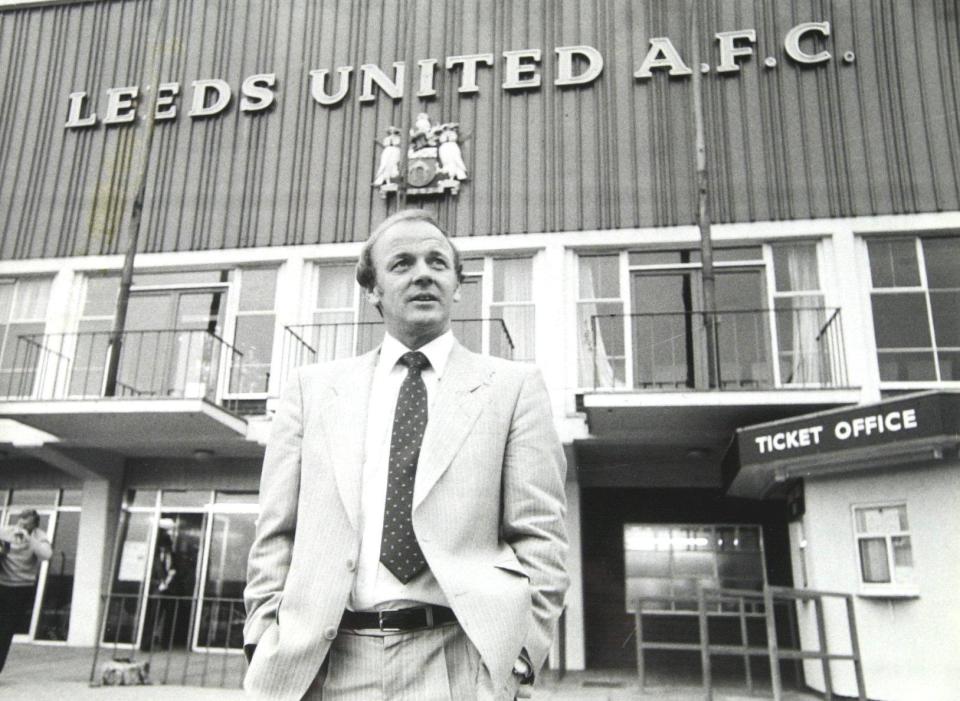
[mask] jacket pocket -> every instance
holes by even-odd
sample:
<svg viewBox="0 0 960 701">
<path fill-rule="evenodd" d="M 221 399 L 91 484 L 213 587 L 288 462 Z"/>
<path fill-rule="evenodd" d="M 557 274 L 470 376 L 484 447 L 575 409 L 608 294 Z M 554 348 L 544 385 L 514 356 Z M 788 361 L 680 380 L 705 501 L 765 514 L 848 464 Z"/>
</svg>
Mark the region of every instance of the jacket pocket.
<svg viewBox="0 0 960 701">
<path fill-rule="evenodd" d="M 494 562 L 494 566 L 498 568 L 524 577 L 530 580 L 530 575 L 516 557 L 512 551 L 502 555 Z"/>
</svg>

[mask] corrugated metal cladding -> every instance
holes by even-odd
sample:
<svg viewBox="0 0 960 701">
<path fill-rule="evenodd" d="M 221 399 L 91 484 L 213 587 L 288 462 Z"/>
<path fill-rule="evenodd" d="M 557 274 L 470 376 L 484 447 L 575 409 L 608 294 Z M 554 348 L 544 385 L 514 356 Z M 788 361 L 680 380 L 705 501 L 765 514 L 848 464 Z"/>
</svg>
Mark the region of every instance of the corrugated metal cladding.
<svg viewBox="0 0 960 701">
<path fill-rule="evenodd" d="M 118 126 L 65 130 L 70 92 L 85 90 L 102 117 L 108 88 L 149 83 L 155 33 L 163 37 L 162 80 L 181 83 L 177 120 L 157 124 L 140 247 L 149 252 L 360 240 L 395 202 L 382 200 L 370 185 L 379 155 L 374 142 L 389 124 L 400 125 L 402 108 L 464 125 L 464 157 L 471 176 L 458 196 L 428 201 L 459 236 L 670 225 L 693 222 L 695 207 L 690 80 L 657 73 L 650 81 L 633 78 L 654 37 L 668 36 L 688 63 L 691 59 L 686 3 L 675 0 L 433 0 L 174 0 L 162 31 L 158 0 L 119 0 L 0 12 L 0 217 L 3 259 L 111 253 L 121 251 L 138 127 Z M 714 0 L 700 3 L 701 54 L 714 66 L 718 60 L 717 31 L 754 28 L 757 48 L 740 73 L 704 76 L 713 217 L 719 222 L 951 210 L 960 208 L 960 39 L 956 0 Z M 375 63 L 391 74 L 393 61 L 439 58 L 436 98 L 399 103 L 380 93 L 374 102 L 359 103 L 356 75 L 362 63 Z M 557 88 L 555 46 L 590 45 L 606 59 L 601 77 L 586 86 Z M 203 120 L 188 118 L 191 80 L 222 77 L 233 87 L 234 99 L 225 114 Z M 541 48 L 543 88 L 505 92 L 503 50 Z M 830 38 L 806 37 L 806 51 L 831 50 L 830 61 L 802 67 L 784 55 L 783 38 L 790 28 L 805 21 L 830 21 Z M 335 107 L 321 106 L 310 97 L 310 69 L 354 66 L 349 96 Z M 237 108 L 240 86 L 246 75 L 276 72 L 276 103 L 268 112 L 243 113 Z M 479 94 L 457 94 L 461 72 L 443 69 L 445 56 L 491 52 L 497 57 L 494 67 L 478 69 Z M 766 57 L 776 57 L 776 68 L 764 67 Z"/>
</svg>

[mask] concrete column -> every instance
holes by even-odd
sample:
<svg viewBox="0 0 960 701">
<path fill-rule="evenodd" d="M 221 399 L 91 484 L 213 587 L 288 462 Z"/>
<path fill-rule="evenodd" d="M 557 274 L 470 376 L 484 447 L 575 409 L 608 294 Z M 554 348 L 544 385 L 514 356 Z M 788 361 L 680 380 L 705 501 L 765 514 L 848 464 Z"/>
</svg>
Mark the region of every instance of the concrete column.
<svg viewBox="0 0 960 701">
<path fill-rule="evenodd" d="M 106 593 L 109 585 L 110 568 L 122 495 L 122 472 L 118 470 L 109 476 L 84 479 L 81 506 L 81 511 L 68 640 L 68 646 L 93 646 L 97 643 L 99 618 L 102 605 L 101 596 Z"/>
</svg>

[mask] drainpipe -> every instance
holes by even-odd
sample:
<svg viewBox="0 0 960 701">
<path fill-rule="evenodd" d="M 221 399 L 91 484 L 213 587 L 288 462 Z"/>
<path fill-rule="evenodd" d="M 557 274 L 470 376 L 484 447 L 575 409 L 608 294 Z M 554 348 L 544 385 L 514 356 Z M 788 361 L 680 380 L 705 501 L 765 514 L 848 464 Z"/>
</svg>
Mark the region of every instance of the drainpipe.
<svg viewBox="0 0 960 701">
<path fill-rule="evenodd" d="M 152 98 L 148 100 L 145 130 L 140 146 L 140 168 L 137 175 L 138 179 L 127 229 L 128 246 L 126 250 L 122 272 L 113 325 L 110 336 L 108 362 L 103 392 L 105 397 L 112 397 L 116 395 L 118 373 L 135 260 L 138 244 L 147 177 L 150 164 L 150 156 L 155 128 L 155 114 L 161 76 L 162 40 L 165 30 L 170 2 L 162 0 L 160 4 L 162 8 L 158 21 L 158 27 L 153 34 L 155 43 L 153 55 L 153 81 L 144 90 L 152 90 Z"/>
<path fill-rule="evenodd" d="M 692 47 L 692 101 L 695 130 L 697 187 L 698 206 L 696 219 L 700 235 L 700 245 L 702 265 L 702 277 L 708 371 L 708 388 L 719 388 L 719 374 L 717 341 L 715 283 L 709 204 L 702 88 L 699 30 L 697 17 L 699 3 L 695 0 L 691 0 L 689 7 L 691 28 L 690 32 Z"/>
</svg>

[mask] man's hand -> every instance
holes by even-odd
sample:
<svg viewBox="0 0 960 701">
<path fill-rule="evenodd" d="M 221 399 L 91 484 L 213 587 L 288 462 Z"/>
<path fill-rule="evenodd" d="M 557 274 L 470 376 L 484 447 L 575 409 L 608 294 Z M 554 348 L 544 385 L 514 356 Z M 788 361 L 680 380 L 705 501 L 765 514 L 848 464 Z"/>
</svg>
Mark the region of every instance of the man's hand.
<svg viewBox="0 0 960 701">
<path fill-rule="evenodd" d="M 533 669 L 525 649 L 524 649 L 516 661 L 513 668 L 512 673 L 518 682 L 517 694 L 516 698 L 531 698 L 532 694 L 532 687 L 535 676 Z"/>
</svg>

